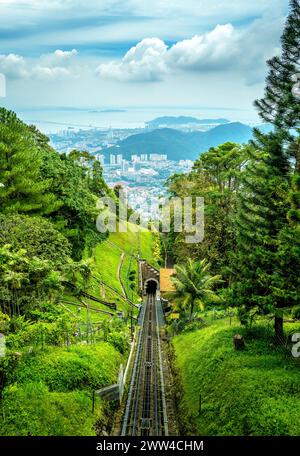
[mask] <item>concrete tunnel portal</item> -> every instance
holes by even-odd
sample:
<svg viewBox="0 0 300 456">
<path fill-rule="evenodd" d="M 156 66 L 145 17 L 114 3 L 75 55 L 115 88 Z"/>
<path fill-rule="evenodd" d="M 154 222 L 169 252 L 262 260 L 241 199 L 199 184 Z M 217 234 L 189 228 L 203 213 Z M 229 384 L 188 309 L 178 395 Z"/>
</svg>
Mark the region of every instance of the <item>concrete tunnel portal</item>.
<svg viewBox="0 0 300 456">
<path fill-rule="evenodd" d="M 148 279 L 145 284 L 146 288 L 146 294 L 155 294 L 158 288 L 158 284 L 157 280 L 153 279 Z"/>
</svg>

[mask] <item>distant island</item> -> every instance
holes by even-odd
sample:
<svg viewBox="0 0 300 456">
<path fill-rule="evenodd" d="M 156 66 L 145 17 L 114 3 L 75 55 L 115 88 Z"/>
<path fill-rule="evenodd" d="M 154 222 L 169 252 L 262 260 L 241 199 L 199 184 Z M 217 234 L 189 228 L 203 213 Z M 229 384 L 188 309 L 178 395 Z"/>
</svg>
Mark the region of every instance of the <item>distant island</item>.
<svg viewBox="0 0 300 456">
<path fill-rule="evenodd" d="M 88 112 L 90 113 L 119 113 L 128 112 L 124 109 L 102 109 L 100 110 L 92 110 Z"/>
<path fill-rule="evenodd" d="M 230 123 L 228 119 L 221 118 L 209 119 L 201 119 L 193 117 L 187 116 L 163 116 L 154 119 L 145 123 L 146 126 L 156 128 L 160 126 L 177 125 L 199 124 L 200 125 L 218 125 Z"/>
</svg>

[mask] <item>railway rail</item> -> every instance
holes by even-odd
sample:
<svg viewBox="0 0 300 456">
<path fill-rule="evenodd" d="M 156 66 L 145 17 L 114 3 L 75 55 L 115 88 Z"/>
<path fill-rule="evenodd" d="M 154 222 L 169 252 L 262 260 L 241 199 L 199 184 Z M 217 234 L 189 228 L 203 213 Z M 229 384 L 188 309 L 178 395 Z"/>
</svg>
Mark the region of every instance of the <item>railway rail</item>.
<svg viewBox="0 0 300 456">
<path fill-rule="evenodd" d="M 121 435 L 126 436 L 168 436 L 168 425 L 162 364 L 162 358 L 160 342 L 160 338 L 157 315 L 157 303 L 155 298 L 155 294 L 148 294 L 146 298 L 143 310 L 140 332 L 138 338 L 130 385 L 122 424 Z"/>
</svg>

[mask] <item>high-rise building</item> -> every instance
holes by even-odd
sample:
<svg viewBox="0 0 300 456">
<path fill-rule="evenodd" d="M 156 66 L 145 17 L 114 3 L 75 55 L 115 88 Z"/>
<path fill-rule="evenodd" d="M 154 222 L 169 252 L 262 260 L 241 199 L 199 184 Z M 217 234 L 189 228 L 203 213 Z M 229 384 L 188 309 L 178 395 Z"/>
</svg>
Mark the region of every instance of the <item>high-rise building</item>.
<svg viewBox="0 0 300 456">
<path fill-rule="evenodd" d="M 111 154 L 110 155 L 110 165 L 115 165 L 116 163 L 116 156 Z"/>
<path fill-rule="evenodd" d="M 131 160 L 132 162 L 136 162 L 140 161 L 140 157 L 137 155 L 131 155 Z"/>
<path fill-rule="evenodd" d="M 122 154 L 118 154 L 116 157 L 116 163 L 120 165 L 122 164 L 123 157 Z"/>
<path fill-rule="evenodd" d="M 124 160 L 122 160 L 121 167 L 123 173 L 128 171 L 129 166 L 128 161 Z"/>
</svg>

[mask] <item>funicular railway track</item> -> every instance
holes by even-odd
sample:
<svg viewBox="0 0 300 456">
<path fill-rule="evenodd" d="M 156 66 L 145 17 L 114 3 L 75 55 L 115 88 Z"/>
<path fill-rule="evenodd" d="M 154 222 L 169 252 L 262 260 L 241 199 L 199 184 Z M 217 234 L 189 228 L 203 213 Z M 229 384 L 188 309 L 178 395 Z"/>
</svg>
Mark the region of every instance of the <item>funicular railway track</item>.
<svg viewBox="0 0 300 456">
<path fill-rule="evenodd" d="M 122 435 L 137 436 L 164 436 L 168 435 L 168 429 L 162 362 L 159 334 L 159 330 L 157 320 L 157 311 L 155 298 L 155 294 L 148 294 L 144 307 L 141 325 L 133 368 L 132 375 L 121 432 Z"/>
</svg>

